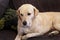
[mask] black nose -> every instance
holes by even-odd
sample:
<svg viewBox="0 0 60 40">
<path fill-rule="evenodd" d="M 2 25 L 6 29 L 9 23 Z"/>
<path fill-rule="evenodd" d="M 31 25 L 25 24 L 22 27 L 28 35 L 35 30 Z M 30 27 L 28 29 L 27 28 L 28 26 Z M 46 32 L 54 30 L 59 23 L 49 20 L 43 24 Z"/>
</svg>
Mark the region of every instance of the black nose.
<svg viewBox="0 0 60 40">
<path fill-rule="evenodd" d="M 25 21 L 24 20 L 23 25 L 26 25 L 28 23 Z"/>
</svg>

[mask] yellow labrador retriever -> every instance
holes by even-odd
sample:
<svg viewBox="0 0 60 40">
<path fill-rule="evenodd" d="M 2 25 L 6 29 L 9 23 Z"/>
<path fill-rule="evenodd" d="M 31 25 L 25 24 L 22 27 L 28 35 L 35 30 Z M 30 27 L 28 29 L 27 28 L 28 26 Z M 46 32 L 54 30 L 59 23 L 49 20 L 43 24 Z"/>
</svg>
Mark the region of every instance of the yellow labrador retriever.
<svg viewBox="0 0 60 40">
<path fill-rule="evenodd" d="M 57 32 L 60 31 L 60 12 L 47 12 L 39 13 L 39 10 L 32 5 L 30 4 L 25 4 L 23 5 L 22 6 L 18 8 L 17 12 L 18 18 L 18 33 L 15 39 L 15 40 L 19 40 L 26 39 L 30 37 L 33 37 L 38 35 L 42 35 L 46 33 L 52 29 L 57 29 L 58 31 L 51 32 L 52 33 L 59 33 Z M 26 35 L 23 36 L 24 32 Z"/>
</svg>

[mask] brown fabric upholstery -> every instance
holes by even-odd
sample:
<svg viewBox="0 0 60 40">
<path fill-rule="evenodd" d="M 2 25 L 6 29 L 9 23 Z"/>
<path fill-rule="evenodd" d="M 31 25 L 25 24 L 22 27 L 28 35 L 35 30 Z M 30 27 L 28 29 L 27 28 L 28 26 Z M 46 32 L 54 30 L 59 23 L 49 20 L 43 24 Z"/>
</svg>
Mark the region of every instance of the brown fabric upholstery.
<svg viewBox="0 0 60 40">
<path fill-rule="evenodd" d="M 3 13 L 4 13 L 6 8 L 7 8 L 9 1 L 10 0 L 0 0 L 0 19 L 2 17 Z"/>
<path fill-rule="evenodd" d="M 60 0 L 12 0 L 13 4 L 15 8 L 16 9 L 23 4 L 24 4 L 28 3 L 33 5 L 39 9 L 41 11 L 60 11 Z"/>
</svg>

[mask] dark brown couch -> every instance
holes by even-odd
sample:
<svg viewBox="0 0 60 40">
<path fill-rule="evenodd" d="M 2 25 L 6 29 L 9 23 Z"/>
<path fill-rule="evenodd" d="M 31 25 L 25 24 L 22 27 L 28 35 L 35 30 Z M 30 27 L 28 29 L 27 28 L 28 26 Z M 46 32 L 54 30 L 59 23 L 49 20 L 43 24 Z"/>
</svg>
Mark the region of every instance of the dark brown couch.
<svg viewBox="0 0 60 40">
<path fill-rule="evenodd" d="M 23 4 L 24 4 L 28 3 L 33 5 L 39 9 L 41 11 L 60 11 L 60 0 L 19 0 L 15 1 L 17 0 L 12 0 L 13 4 L 15 8 L 16 9 Z"/>
</svg>

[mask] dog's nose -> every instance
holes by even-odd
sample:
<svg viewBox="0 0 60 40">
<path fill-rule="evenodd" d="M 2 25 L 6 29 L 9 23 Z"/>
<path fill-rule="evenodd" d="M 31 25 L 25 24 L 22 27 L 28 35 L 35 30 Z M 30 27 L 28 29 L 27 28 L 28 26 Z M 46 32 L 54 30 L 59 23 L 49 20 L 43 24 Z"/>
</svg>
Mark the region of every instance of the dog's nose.
<svg viewBox="0 0 60 40">
<path fill-rule="evenodd" d="M 26 25 L 28 23 L 25 21 L 24 20 L 23 25 Z"/>
</svg>

